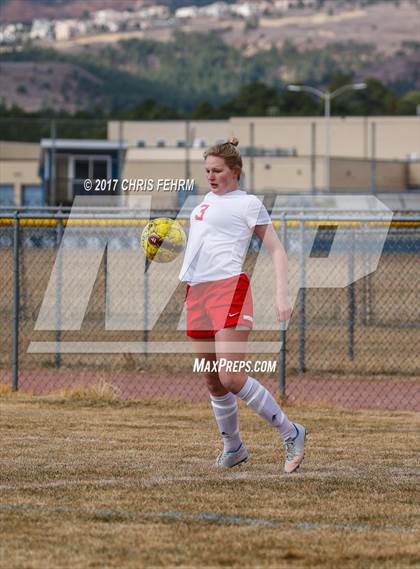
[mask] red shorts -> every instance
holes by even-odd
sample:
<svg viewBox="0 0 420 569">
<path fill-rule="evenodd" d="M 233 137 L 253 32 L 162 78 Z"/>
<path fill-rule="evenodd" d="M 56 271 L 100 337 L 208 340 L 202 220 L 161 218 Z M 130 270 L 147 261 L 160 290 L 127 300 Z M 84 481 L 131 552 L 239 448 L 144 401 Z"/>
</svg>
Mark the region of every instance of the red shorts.
<svg viewBox="0 0 420 569">
<path fill-rule="evenodd" d="M 187 324 L 187 336 L 195 338 L 213 338 L 216 332 L 222 329 L 239 325 L 247 327 L 251 329 L 253 324 L 253 306 L 251 290 L 248 276 L 244 273 L 232 277 L 207 283 L 203 283 L 192 286 L 187 285 L 186 296 Z"/>
</svg>

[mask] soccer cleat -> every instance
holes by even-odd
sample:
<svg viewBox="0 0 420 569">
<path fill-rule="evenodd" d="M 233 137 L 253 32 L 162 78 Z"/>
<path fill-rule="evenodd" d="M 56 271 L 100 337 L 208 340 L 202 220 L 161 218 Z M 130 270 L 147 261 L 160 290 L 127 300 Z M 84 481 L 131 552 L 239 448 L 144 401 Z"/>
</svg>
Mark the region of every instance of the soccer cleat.
<svg viewBox="0 0 420 569">
<path fill-rule="evenodd" d="M 218 456 L 216 460 L 216 467 L 221 468 L 231 468 L 247 461 L 248 459 L 248 452 L 244 444 L 241 444 L 238 450 L 233 452 L 229 452 L 221 451 Z"/>
<path fill-rule="evenodd" d="M 290 439 L 286 440 L 284 444 L 285 448 L 285 458 L 284 473 L 292 473 L 296 471 L 300 466 L 304 458 L 304 445 L 307 433 L 305 427 L 297 423 L 293 423 L 298 433 L 294 439 Z"/>
</svg>

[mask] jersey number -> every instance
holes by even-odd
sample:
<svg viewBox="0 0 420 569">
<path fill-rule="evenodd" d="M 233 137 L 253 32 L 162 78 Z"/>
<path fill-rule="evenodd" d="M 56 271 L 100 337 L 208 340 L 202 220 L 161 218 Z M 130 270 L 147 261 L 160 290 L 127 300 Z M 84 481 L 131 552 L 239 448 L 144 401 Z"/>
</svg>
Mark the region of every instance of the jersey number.
<svg viewBox="0 0 420 569">
<path fill-rule="evenodd" d="M 206 211 L 210 206 L 209 204 L 204 204 L 200 206 L 199 214 L 195 215 L 195 220 L 200 221 L 202 221 L 205 213 Z"/>
</svg>

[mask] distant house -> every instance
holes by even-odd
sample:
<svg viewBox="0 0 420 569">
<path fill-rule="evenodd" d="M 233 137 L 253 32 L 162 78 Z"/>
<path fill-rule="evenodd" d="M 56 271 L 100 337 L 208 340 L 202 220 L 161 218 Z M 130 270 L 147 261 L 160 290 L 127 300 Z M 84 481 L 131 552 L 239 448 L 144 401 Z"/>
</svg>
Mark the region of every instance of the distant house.
<svg viewBox="0 0 420 569">
<path fill-rule="evenodd" d="M 54 31 L 56 41 L 66 41 L 72 38 L 78 31 L 78 24 L 77 20 L 66 19 L 68 20 L 60 20 L 55 22 L 55 26 Z"/>
<path fill-rule="evenodd" d="M 44 19 L 35 19 L 32 23 L 31 30 L 29 35 L 30 39 L 34 40 L 39 39 L 41 40 L 50 39 L 53 37 L 52 32 L 52 22 L 48 20 Z"/>
<path fill-rule="evenodd" d="M 201 8 L 200 13 L 207 16 L 215 18 L 223 18 L 228 16 L 231 10 L 229 5 L 225 2 L 220 2 L 220 1 L 208 5 Z"/>
<path fill-rule="evenodd" d="M 175 17 L 180 19 L 195 18 L 198 14 L 198 8 L 194 6 L 188 6 L 186 7 L 178 8 L 175 12 Z"/>
</svg>

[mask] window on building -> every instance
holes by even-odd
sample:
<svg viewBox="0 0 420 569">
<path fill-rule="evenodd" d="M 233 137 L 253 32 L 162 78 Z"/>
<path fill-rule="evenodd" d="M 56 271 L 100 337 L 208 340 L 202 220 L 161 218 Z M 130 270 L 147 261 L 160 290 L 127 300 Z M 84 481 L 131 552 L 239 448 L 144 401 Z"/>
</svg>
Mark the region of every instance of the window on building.
<svg viewBox="0 0 420 569">
<path fill-rule="evenodd" d="M 12 185 L 7 185 L 1 184 L 0 187 L 0 206 L 14 206 L 15 204 L 15 195 L 14 186 Z"/>
<path fill-rule="evenodd" d="M 146 147 L 146 141 L 144 140 L 138 140 L 137 143 L 137 147 L 142 148 Z"/>
<path fill-rule="evenodd" d="M 166 145 L 166 141 L 163 139 L 158 139 L 156 145 L 158 147 L 165 147 Z"/>
<path fill-rule="evenodd" d="M 106 180 L 110 178 L 111 174 L 111 158 L 107 156 L 102 157 L 98 156 L 73 156 L 73 177 L 71 180 L 73 196 L 78 195 L 85 195 L 84 181 L 88 179 L 93 181 L 98 180 Z"/>
<path fill-rule="evenodd" d="M 45 205 L 45 197 L 44 188 L 41 186 L 29 185 L 25 185 L 22 189 L 22 205 L 24 206 L 37 207 L 41 207 Z"/>
<path fill-rule="evenodd" d="M 187 145 L 186 144 L 185 140 L 181 139 L 178 139 L 176 142 L 176 146 L 179 148 L 183 148 Z"/>
<path fill-rule="evenodd" d="M 76 159 L 74 165 L 74 178 L 79 179 L 88 179 L 89 177 L 89 159 Z"/>
<path fill-rule="evenodd" d="M 92 164 L 93 175 L 93 179 L 107 179 L 108 177 L 108 165 L 107 161 L 99 160 L 94 160 Z"/>
</svg>

